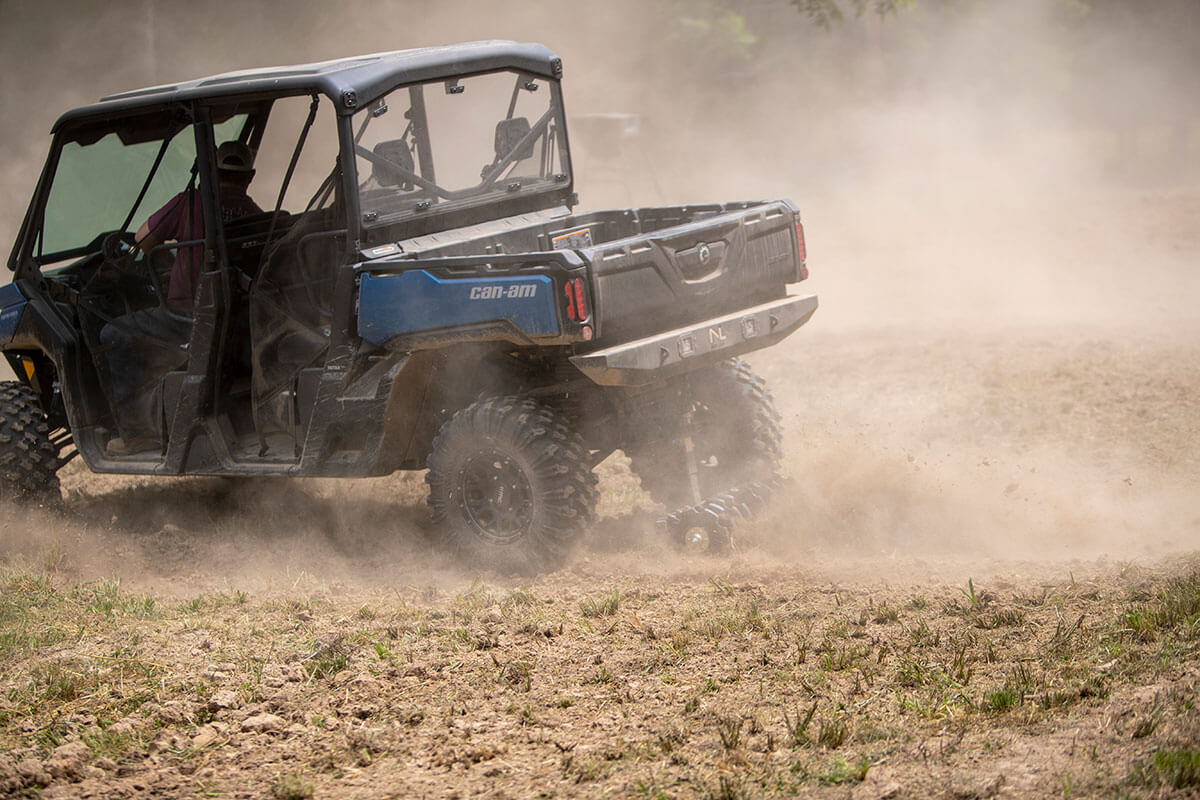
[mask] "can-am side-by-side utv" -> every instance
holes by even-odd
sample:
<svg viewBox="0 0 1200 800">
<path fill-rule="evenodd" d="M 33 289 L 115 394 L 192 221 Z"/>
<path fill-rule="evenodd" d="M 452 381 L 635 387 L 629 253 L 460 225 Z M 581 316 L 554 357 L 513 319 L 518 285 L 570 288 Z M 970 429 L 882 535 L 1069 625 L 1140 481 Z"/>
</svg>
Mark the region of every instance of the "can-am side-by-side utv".
<svg viewBox="0 0 1200 800">
<path fill-rule="evenodd" d="M 816 297 L 789 294 L 788 286 L 807 278 L 804 236 L 796 207 L 787 200 L 577 212 L 558 57 L 537 43 L 481 42 L 234 73 L 115 95 L 63 115 L 54 126 L 50 152 L 8 263 L 14 280 L 0 289 L 0 346 L 19 380 L 0 384 L 0 494 L 11 500 L 47 501 L 59 497 L 57 470 L 77 454 L 95 472 L 173 475 L 376 476 L 426 468 L 433 521 L 449 546 L 479 564 L 530 571 L 556 566 L 589 525 L 597 498 L 594 465 L 621 448 L 651 495 L 667 505 L 671 533 L 703 548 L 727 545 L 729 515 L 760 504 L 778 469 L 781 424 L 765 384 L 739 357 L 781 341 L 815 313 Z"/>
</svg>

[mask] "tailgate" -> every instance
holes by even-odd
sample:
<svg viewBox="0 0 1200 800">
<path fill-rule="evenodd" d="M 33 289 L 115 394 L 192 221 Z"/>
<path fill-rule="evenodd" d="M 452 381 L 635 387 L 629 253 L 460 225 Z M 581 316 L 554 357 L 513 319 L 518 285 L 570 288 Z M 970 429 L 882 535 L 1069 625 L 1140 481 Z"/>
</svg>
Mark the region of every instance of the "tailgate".
<svg viewBox="0 0 1200 800">
<path fill-rule="evenodd" d="M 672 209 L 685 220 L 689 213 L 697 218 L 647 233 L 606 243 L 580 251 L 592 263 L 599 348 L 723 315 L 785 296 L 787 284 L 801 280 L 802 264 L 796 230 L 798 215 L 789 202 L 777 201 L 715 214 L 708 207 Z"/>
</svg>

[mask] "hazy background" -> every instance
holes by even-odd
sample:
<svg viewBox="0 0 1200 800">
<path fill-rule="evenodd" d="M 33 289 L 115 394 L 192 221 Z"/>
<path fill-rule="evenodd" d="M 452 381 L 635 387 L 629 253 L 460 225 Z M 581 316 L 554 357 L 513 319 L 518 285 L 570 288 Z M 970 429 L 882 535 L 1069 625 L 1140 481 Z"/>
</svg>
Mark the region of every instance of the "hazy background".
<svg viewBox="0 0 1200 800">
<path fill-rule="evenodd" d="M 0 175 L 0 241 L 11 242 L 48 144 L 47 131 L 61 111 L 113 92 L 237 69 L 484 38 L 544 41 L 562 56 L 577 164 L 576 185 L 585 207 L 789 196 L 802 206 L 809 232 L 813 285 L 824 297 L 818 324 L 830 328 L 952 322 L 1142 324 L 1150 314 L 1184 325 L 1200 286 L 1191 265 L 1179 265 L 1144 235 L 1163 209 L 1195 218 L 1196 205 L 1177 194 L 1200 180 L 1200 4 L 1194 0 L 1058 0 L 870 2 L 859 0 L 612 0 L 608 2 L 465 2 L 461 0 L 378 0 L 347 5 L 307 0 L 284 2 L 85 2 L 0 0 L 0 137 L 6 148 Z M 596 114 L 636 115 L 636 135 L 618 137 Z"/>
<path fill-rule="evenodd" d="M 584 208 L 788 197 L 801 207 L 808 232 L 810 279 L 801 289 L 819 293 L 822 308 L 804 330 L 752 361 L 772 382 L 787 425 L 787 470 L 798 481 L 777 522 L 785 556 L 796 546 L 871 553 L 917 552 L 1075 556 L 1105 552 L 1148 555 L 1200 547 L 1200 314 L 1200 3 L 1196 0 L 922 0 L 894 5 L 881 0 L 616 0 L 584 2 L 381 0 L 358 2 L 35 2 L 0 0 L 0 141 L 0 239 L 11 242 L 48 144 L 48 130 L 61 111 L 112 92 L 231 70 L 486 38 L 544 42 L 562 56 L 578 191 Z M 77 476 L 71 492 L 94 493 L 95 519 L 152 511 L 161 491 L 177 505 L 179 488 L 113 492 L 106 476 L 93 484 Z M 408 512 L 419 517 L 422 484 L 411 475 Z M 232 538 L 240 555 L 248 545 L 239 509 Z M 160 522 L 138 521 L 127 530 L 158 530 Z M 339 515 L 329 530 L 359 530 Z M 632 125 L 623 137 L 611 116 L 618 115 Z M 193 516 L 182 511 L 172 524 L 190 526 Z"/>
</svg>

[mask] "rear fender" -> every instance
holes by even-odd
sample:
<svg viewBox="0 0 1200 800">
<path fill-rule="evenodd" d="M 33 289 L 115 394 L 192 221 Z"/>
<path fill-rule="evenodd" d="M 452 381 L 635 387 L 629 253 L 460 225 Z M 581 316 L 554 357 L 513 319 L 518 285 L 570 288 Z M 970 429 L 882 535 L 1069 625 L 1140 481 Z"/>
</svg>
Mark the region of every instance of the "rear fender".
<svg viewBox="0 0 1200 800">
<path fill-rule="evenodd" d="M 474 342 L 505 341 L 522 345 L 559 345 L 586 341 L 590 319 L 573 319 L 567 312 L 564 291 L 567 281 L 587 277 L 584 262 L 572 251 L 531 253 L 514 256 L 492 255 L 369 262 L 359 269 L 357 333 L 367 342 L 393 350 L 412 350 Z"/>
</svg>

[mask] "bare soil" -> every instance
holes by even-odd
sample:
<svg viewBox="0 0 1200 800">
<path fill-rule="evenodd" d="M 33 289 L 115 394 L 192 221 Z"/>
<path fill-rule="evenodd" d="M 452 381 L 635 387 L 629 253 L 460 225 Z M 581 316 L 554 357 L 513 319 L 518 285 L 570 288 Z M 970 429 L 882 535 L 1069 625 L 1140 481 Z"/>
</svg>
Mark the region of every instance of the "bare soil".
<svg viewBox="0 0 1200 800">
<path fill-rule="evenodd" d="M 361 482 L 126 478 L 92 475 L 75 463 L 64 473 L 65 510 L 5 509 L 0 538 L 0 795 L 38 797 L 752 797 L 800 794 L 835 797 L 1195 796 L 1200 790 L 1200 491 L 1200 344 L 1166 327 L 1115 330 L 1090 323 L 957 326 L 857 325 L 835 318 L 753 361 L 773 386 L 786 423 L 788 484 L 765 516 L 738 529 L 735 553 L 719 558 L 678 554 L 655 535 L 655 509 L 619 455 L 602 465 L 602 519 L 568 568 L 530 580 L 464 572 L 431 544 L 420 474 Z M 1178 264 L 1200 252 L 1194 206 L 1159 200 L 1150 234 L 1166 238 Z"/>
</svg>

